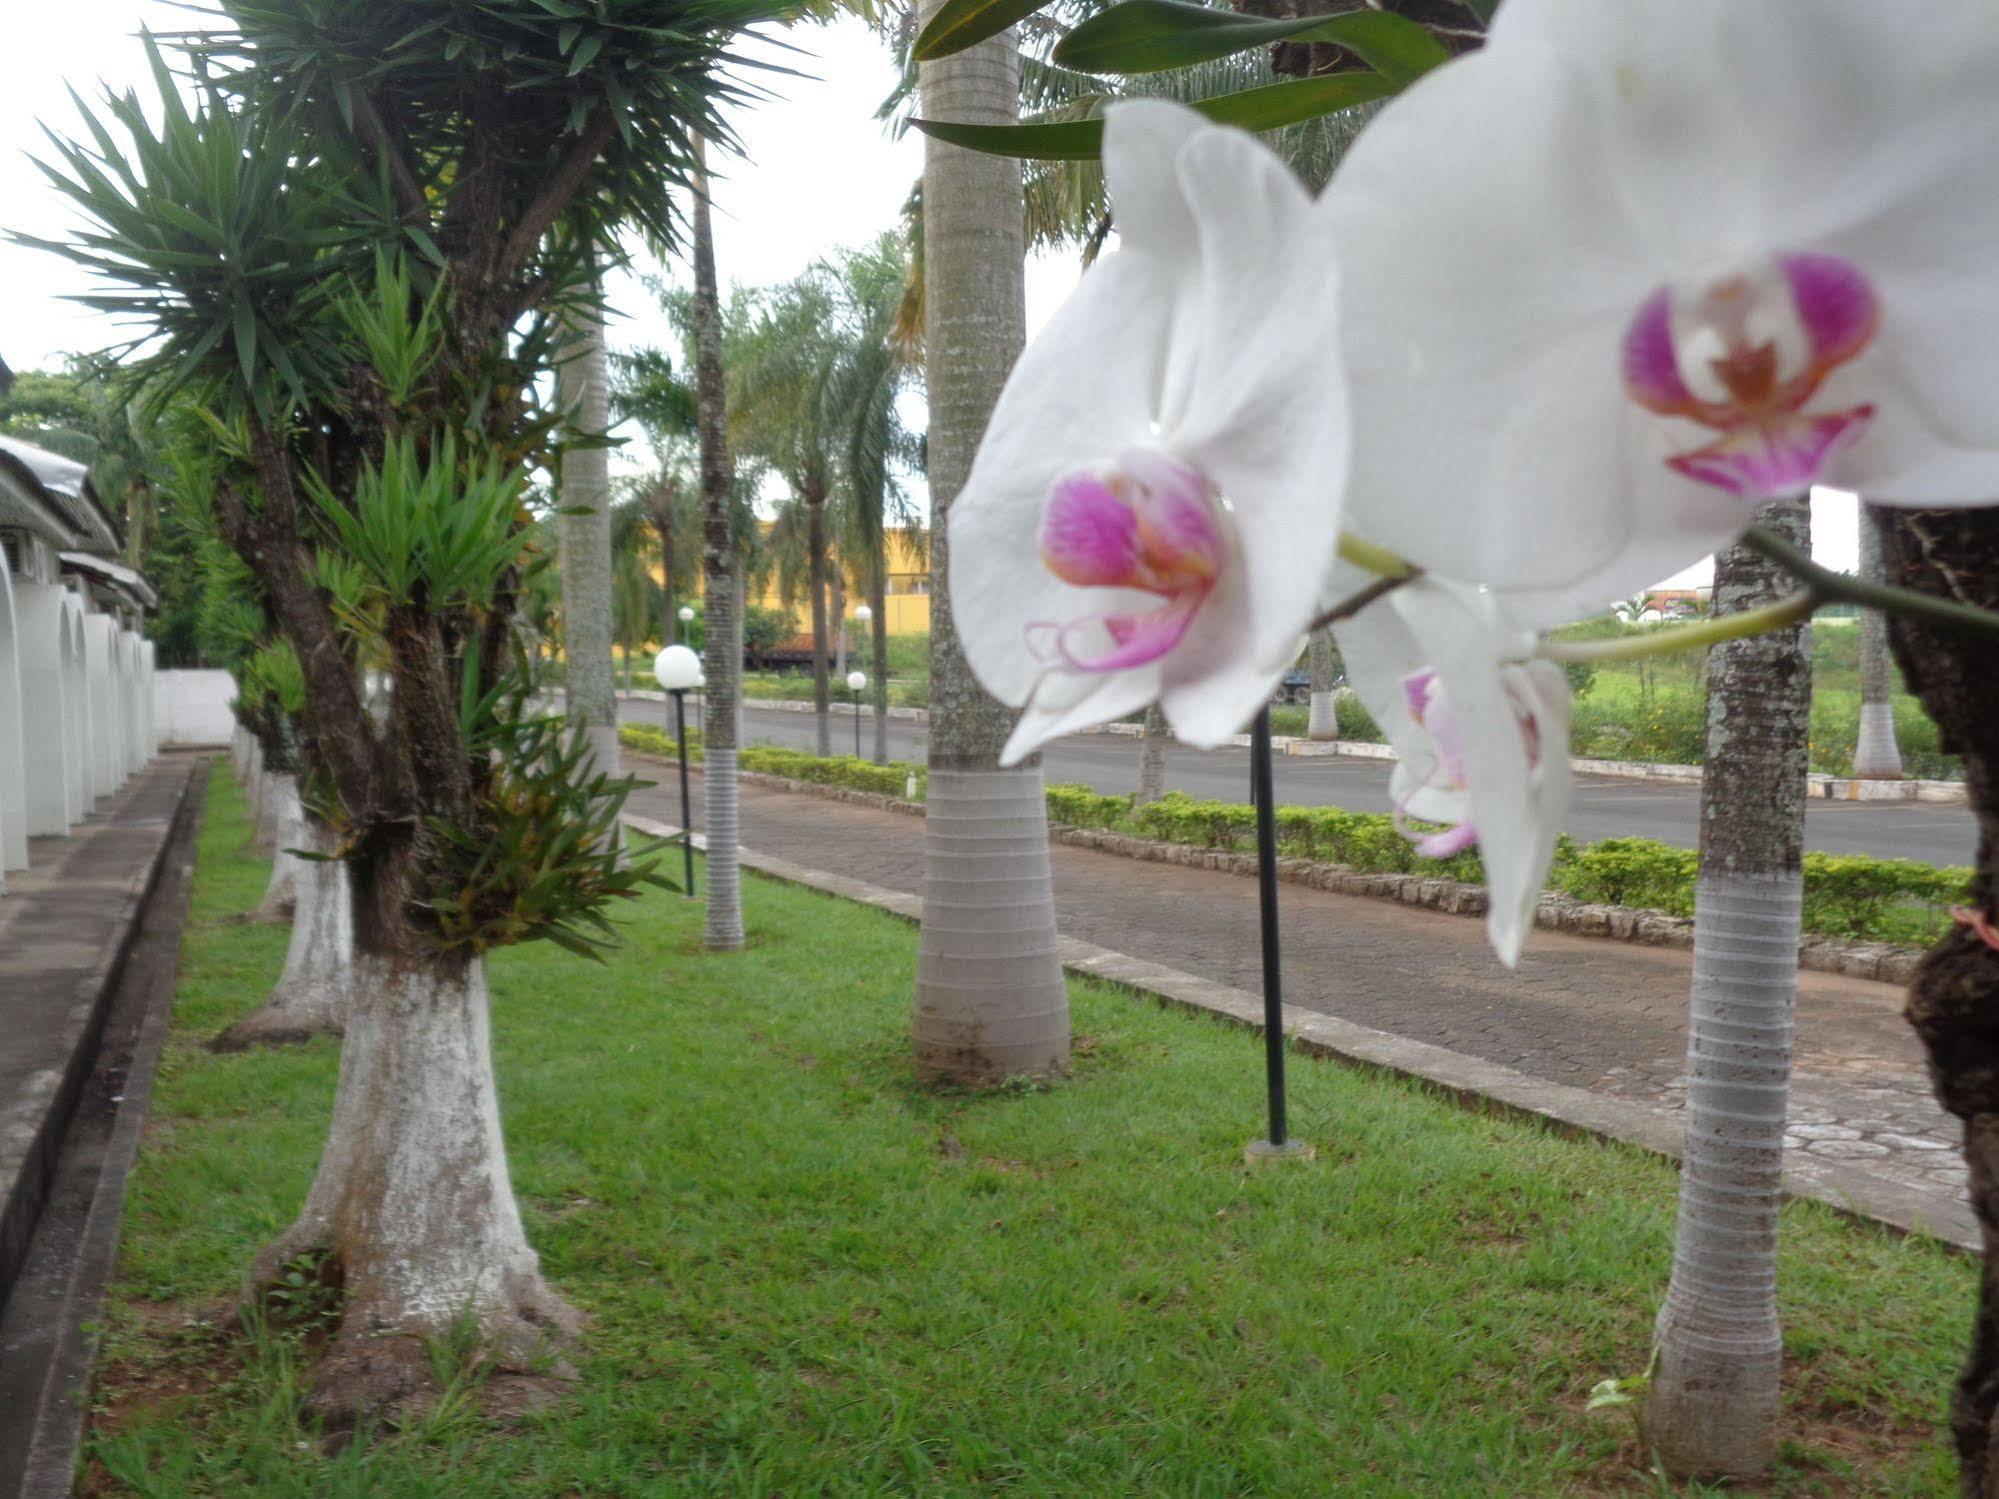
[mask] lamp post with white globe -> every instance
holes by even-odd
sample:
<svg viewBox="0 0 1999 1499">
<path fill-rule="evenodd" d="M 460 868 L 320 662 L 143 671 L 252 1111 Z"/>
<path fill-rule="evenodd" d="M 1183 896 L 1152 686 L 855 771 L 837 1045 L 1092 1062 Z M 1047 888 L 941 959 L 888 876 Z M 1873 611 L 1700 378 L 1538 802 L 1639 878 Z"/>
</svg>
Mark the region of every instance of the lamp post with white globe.
<svg viewBox="0 0 1999 1499">
<path fill-rule="evenodd" d="M 675 730 L 678 743 L 684 861 L 685 893 L 691 900 L 695 895 L 692 851 L 691 804 L 686 737 L 685 699 L 687 691 L 701 685 L 703 678 L 700 658 L 688 647 L 677 644 L 663 648 L 655 659 L 654 675 L 661 688 L 673 698 L 675 707 Z"/>
<path fill-rule="evenodd" d="M 869 626 L 874 618 L 874 612 L 868 604 L 862 603 L 856 609 L 854 615 L 858 629 L 857 651 L 864 651 L 869 637 Z M 880 751 L 881 738 L 878 730 L 877 737 L 877 759 L 881 758 Z M 856 758 L 861 757 L 857 741 Z M 867 684 L 863 675 L 863 690 Z M 858 704 L 856 708 L 858 731 Z M 878 667 L 883 664 L 877 660 Z"/>
<path fill-rule="evenodd" d="M 867 686 L 868 680 L 867 675 L 859 670 L 851 671 L 846 680 L 853 698 L 855 747 L 854 755 L 857 760 L 861 758 L 861 743 L 860 696 Z"/>
</svg>

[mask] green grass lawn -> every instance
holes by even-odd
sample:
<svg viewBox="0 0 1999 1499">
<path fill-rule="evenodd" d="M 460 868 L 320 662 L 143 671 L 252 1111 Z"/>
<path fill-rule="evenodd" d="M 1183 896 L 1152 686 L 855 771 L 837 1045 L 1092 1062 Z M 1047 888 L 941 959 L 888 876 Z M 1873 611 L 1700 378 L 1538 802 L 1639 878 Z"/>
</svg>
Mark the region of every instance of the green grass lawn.
<svg viewBox="0 0 1999 1499">
<path fill-rule="evenodd" d="M 749 882 L 750 950 L 722 958 L 699 952 L 699 908 L 660 893 L 629 911 L 629 945 L 605 968 L 540 945 L 492 962 L 497 1054 L 516 1184 L 548 1275 L 592 1316 L 574 1387 L 551 1409 L 499 1420 L 459 1397 L 419 1424 L 325 1454 L 297 1418 L 306 1347 L 296 1334 L 227 1335 L 192 1317 L 228 1301 L 254 1248 L 282 1227 L 302 1197 L 325 1121 L 337 1060 L 332 1042 L 266 1054 L 211 1056 L 199 1043 L 256 1004 L 282 962 L 282 934 L 231 920 L 260 897 L 265 866 L 243 855 L 242 801 L 223 770 L 212 785 L 172 1035 L 131 1197 L 88 1453 L 88 1493 L 172 1496 L 570 1496 L 903 1494 L 1528 1496 L 1656 1492 L 1623 1417 L 1582 1413 L 1593 1382 L 1642 1369 L 1672 1236 L 1673 1172 L 1641 1154 L 1466 1111 L 1420 1088 L 1321 1063 L 1293 1067 L 1294 1128 L 1321 1151 L 1315 1166 L 1247 1174 L 1239 1150 L 1260 1124 L 1258 1037 L 1093 985 L 1075 985 L 1076 1075 L 1053 1088 L 935 1097 L 914 1085 L 906 1047 L 915 932 L 891 918 L 798 889 Z M 1939 1422 L 1973 1297 L 1973 1267 L 1925 1242 L 1901 1240 L 1804 1204 L 1785 1212 L 1790 1443 L 1771 1493 L 1947 1494 L 1954 1482 Z"/>
</svg>

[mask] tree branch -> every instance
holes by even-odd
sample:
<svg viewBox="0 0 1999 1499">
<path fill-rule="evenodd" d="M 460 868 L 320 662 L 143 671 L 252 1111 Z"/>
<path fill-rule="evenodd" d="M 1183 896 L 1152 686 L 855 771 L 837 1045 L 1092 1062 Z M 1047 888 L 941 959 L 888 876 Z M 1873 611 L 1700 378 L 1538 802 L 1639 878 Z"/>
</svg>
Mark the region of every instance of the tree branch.
<svg viewBox="0 0 1999 1499">
<path fill-rule="evenodd" d="M 574 199 L 591 172 L 595 161 L 617 131 L 616 117 L 608 106 L 600 104 L 538 195 L 529 205 L 504 247 L 495 270 L 498 280 L 511 280 L 531 258 L 545 233 Z"/>
</svg>

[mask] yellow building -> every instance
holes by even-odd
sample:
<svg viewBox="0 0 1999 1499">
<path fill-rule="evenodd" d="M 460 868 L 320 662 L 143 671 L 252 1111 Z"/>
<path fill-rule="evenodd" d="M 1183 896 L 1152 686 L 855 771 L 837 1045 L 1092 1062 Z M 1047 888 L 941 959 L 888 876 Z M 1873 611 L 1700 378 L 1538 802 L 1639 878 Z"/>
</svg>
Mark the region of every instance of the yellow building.
<svg viewBox="0 0 1999 1499">
<path fill-rule="evenodd" d="M 928 531 L 912 528 L 895 528 L 887 536 L 890 568 L 886 588 L 886 628 L 889 635 L 926 634 L 930 627 L 930 589 Z M 802 597 L 788 611 L 797 635 L 811 633 L 810 600 Z M 845 604 L 847 629 L 853 630 L 853 611 L 867 599 L 851 575 L 846 578 Z M 752 601 L 753 606 L 786 613 L 775 578 L 768 582 L 761 596 Z"/>
</svg>

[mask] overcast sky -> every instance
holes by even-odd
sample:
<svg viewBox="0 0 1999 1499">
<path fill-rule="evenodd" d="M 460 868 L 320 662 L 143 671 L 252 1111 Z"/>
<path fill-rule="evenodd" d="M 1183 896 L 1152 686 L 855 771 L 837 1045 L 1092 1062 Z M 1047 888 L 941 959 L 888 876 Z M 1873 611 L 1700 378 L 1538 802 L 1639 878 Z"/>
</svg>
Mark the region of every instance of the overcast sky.
<svg viewBox="0 0 1999 1499">
<path fill-rule="evenodd" d="M 746 74 L 772 95 L 736 120 L 746 159 L 717 162 L 717 269 L 724 284 L 766 285 L 789 279 L 838 246 L 864 244 L 899 221 L 900 208 L 921 168 L 921 144 L 913 137 L 893 141 L 873 113 L 896 81 L 886 46 L 856 21 L 786 33 L 792 52 L 768 47 L 757 54 L 809 75 L 798 79 L 765 72 Z M 61 0 L 53 5 L 1 0 L 7 7 L 7 41 L 15 60 L 0 91 L 0 196 L 6 228 L 59 239 L 75 226 L 67 205 L 27 159 L 45 146 L 38 120 L 70 134 L 78 120 L 65 86 L 94 99 L 103 81 L 120 88 L 138 85 L 146 69 L 137 34 L 142 25 L 164 32 L 187 25 L 186 12 L 162 0 Z M 0 356 L 17 370 L 59 366 L 64 353 L 105 347 L 120 337 L 108 319 L 62 300 L 85 287 L 85 279 L 55 255 L 0 242 Z M 635 280 L 621 278 L 609 288 L 619 317 L 609 330 L 613 347 L 670 342 L 670 332 Z M 1856 545 L 1853 501 L 1839 496 L 1815 505 L 1815 552 L 1834 567 L 1853 567 Z M 1073 286 L 1077 273 L 1074 255 L 1042 256 L 1030 265 L 1028 327 L 1037 328 Z"/>
</svg>

